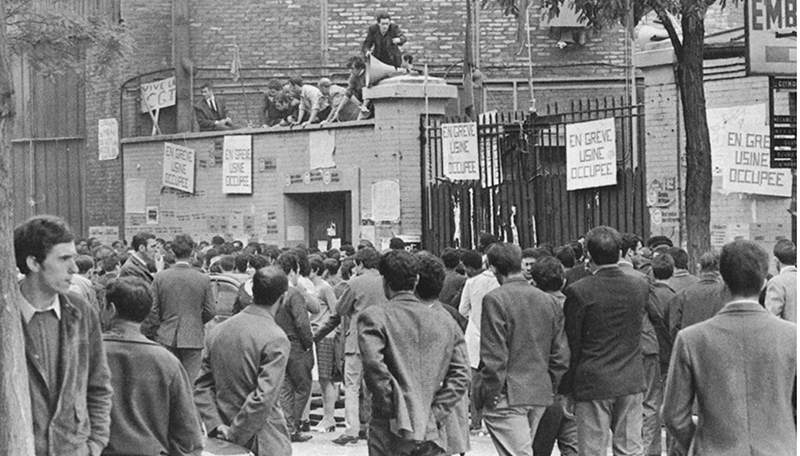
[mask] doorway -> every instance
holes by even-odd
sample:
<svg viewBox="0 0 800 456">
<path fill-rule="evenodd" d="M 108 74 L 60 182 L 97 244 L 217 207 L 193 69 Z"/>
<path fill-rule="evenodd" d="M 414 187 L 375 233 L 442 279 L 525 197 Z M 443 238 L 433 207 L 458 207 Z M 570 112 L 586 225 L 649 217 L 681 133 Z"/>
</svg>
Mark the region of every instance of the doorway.
<svg viewBox="0 0 800 456">
<path fill-rule="evenodd" d="M 352 223 L 349 216 L 351 209 L 350 192 L 332 192 L 328 193 L 317 193 L 305 195 L 308 209 L 308 223 L 309 247 L 318 247 L 325 251 L 343 243 L 351 243 Z"/>
</svg>

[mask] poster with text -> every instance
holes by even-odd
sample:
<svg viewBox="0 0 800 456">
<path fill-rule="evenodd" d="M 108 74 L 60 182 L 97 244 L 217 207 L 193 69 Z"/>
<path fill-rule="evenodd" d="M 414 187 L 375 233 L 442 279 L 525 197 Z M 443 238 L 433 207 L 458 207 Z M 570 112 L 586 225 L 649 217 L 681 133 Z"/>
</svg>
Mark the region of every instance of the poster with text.
<svg viewBox="0 0 800 456">
<path fill-rule="evenodd" d="M 616 136 L 614 118 L 592 121 L 566 125 L 567 145 L 566 155 L 567 169 L 567 191 L 613 185 L 617 185 L 616 146 Z"/>
<path fill-rule="evenodd" d="M 225 136 L 223 148 L 223 194 L 252 194 L 252 138 L 249 134 L 239 136 Z"/>
<path fill-rule="evenodd" d="M 444 176 L 452 180 L 476 180 L 480 178 L 478 164 L 479 153 L 478 148 L 478 133 L 477 122 L 467 123 L 441 124 Z"/>
<path fill-rule="evenodd" d="M 195 161 L 196 155 L 193 149 L 170 143 L 165 143 L 164 148 L 162 186 L 171 188 L 188 193 L 194 193 L 195 175 Z"/>
<path fill-rule="evenodd" d="M 98 119 L 98 149 L 99 153 L 98 160 L 102 161 L 107 160 L 112 160 L 117 158 L 119 154 L 119 142 L 118 123 L 116 118 Z"/>
<path fill-rule="evenodd" d="M 707 111 L 710 137 L 713 175 L 722 176 L 722 190 L 727 193 L 735 192 L 783 197 L 790 197 L 792 190 L 792 177 L 790 169 L 770 169 L 770 131 L 765 119 L 765 104 L 754 105 L 712 109 Z"/>
</svg>

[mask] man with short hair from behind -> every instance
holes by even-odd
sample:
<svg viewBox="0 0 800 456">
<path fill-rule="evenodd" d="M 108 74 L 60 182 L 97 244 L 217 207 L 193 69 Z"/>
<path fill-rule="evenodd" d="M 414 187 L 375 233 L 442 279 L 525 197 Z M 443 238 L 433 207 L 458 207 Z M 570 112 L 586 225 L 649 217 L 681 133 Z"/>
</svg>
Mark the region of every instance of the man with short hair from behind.
<svg viewBox="0 0 800 456">
<path fill-rule="evenodd" d="M 797 324 L 774 318 L 757 302 L 768 270 L 768 255 L 764 249 L 752 241 L 739 240 L 725 245 L 720 256 L 719 267 L 725 288 L 726 304 L 714 317 L 679 331 L 675 342 L 662 413 L 668 431 L 674 435 L 681 450 L 690 454 L 717 455 L 757 454 L 762 455 L 795 455 L 797 447 L 797 433 L 793 415 L 797 370 Z M 697 417 L 692 416 L 696 403 Z"/>
<path fill-rule="evenodd" d="M 210 436 L 220 437 L 246 447 L 257 456 L 290 456 L 292 452 L 289 434 L 279 400 L 290 350 L 290 342 L 274 318 L 278 302 L 288 289 L 288 278 L 280 267 L 270 266 L 257 271 L 253 278 L 253 303 L 237 314 L 211 329 L 207 337 L 201 374 L 195 383 L 194 397 L 197 408 Z"/>
<path fill-rule="evenodd" d="M 391 250 L 380 258 L 379 269 L 387 302 L 369 306 L 357 315 L 358 342 L 363 359 L 364 379 L 372 395 L 372 412 L 368 437 L 369 455 L 418 456 L 443 455 L 448 447 L 447 422 L 456 406 L 468 389 L 470 378 L 460 330 L 452 318 L 440 309 L 434 309 L 419 301 L 413 292 L 418 278 L 418 261 L 414 254 L 404 250 Z"/>
<path fill-rule="evenodd" d="M 719 255 L 715 252 L 705 252 L 700 259 L 701 276 L 699 282 L 682 290 L 678 291 L 674 297 L 667 304 L 670 321 L 670 334 L 673 341 L 680 330 L 708 319 L 715 315 L 725 304 L 724 290 L 719 270 Z"/>
<path fill-rule="evenodd" d="M 590 456 L 605 456 L 610 430 L 612 434 L 612 450 L 614 455 L 638 455 L 644 452 L 642 445 L 643 393 L 646 389 L 641 350 L 641 335 L 646 303 L 650 292 L 647 280 L 623 273 L 618 264 L 622 248 L 622 237 L 618 231 L 608 226 L 601 226 L 591 229 L 585 238 L 592 274 L 565 288 L 565 325 L 571 353 L 570 365 L 558 391 L 565 396 L 565 413 L 572 414 L 573 408 L 578 428 L 578 444 L 580 454 Z"/>
<path fill-rule="evenodd" d="M 442 304 L 448 305 L 458 309 L 464 285 L 467 279 L 465 275 L 459 273 L 456 270 L 461 261 L 461 253 L 459 249 L 447 248 L 441 253 L 441 258 L 446 269 L 445 279 L 439 299 Z"/>
<path fill-rule="evenodd" d="M 669 247 L 667 251 L 672 257 L 675 265 L 673 275 L 669 280 L 669 284 L 673 289 L 677 293 L 701 281 L 700 277 L 690 274 L 688 262 L 689 260 L 688 253 L 683 249 L 679 247 Z M 700 275 L 702 275 L 702 266 Z"/>
<path fill-rule="evenodd" d="M 58 217 L 43 215 L 31 218 L 14 229 L 14 251 L 17 268 L 25 277 L 18 283 L 22 301 L 17 303 L 21 315 L 24 334 L 28 381 L 32 419 L 32 437 L 36 456 L 86 455 L 99 456 L 108 442 L 113 391 L 97 312 L 83 299 L 69 291 L 71 276 L 77 272 L 75 238 L 67 224 Z"/>
<path fill-rule="evenodd" d="M 108 330 L 103 334 L 114 392 L 114 398 L 111 416 L 111 430 L 109 444 L 102 454 L 112 456 L 149 455 L 162 454 L 199 456 L 202 452 L 201 429 L 192 395 L 192 383 L 179 361 L 162 346 L 145 338 L 139 331 L 140 325 L 149 314 L 152 304 L 152 289 L 144 280 L 136 277 L 127 277 L 111 280 L 107 286 L 106 299 L 116 312 Z"/>
<path fill-rule="evenodd" d="M 796 265 L 797 259 L 796 247 L 793 242 L 787 239 L 782 239 L 777 242 L 773 250 L 773 254 L 776 259 L 776 268 L 780 273 L 769 280 L 766 287 L 765 306 L 770 312 L 788 321 L 797 323 L 797 269 Z"/>
<path fill-rule="evenodd" d="M 193 256 L 195 244 L 191 237 L 185 233 L 176 236 L 173 242 L 173 252 L 177 258 L 174 266 L 155 275 L 152 286 L 154 299 L 150 314 L 142 324 L 141 331 L 145 336 L 167 347 L 180 361 L 192 382 L 196 379 L 200 370 L 205 333 L 204 325 L 215 316 L 215 300 L 209 276 L 193 268 L 190 262 Z"/>
</svg>

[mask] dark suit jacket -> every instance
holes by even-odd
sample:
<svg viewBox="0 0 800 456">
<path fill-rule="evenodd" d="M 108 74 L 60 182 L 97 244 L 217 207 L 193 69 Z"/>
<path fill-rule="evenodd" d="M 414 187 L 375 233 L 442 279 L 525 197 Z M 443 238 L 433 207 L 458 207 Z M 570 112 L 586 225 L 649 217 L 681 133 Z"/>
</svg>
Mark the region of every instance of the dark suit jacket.
<svg viewBox="0 0 800 456">
<path fill-rule="evenodd" d="M 492 409 L 502 394 L 507 394 L 509 406 L 529 405 L 544 406 L 552 404 L 552 396 L 568 366 L 569 360 L 569 349 L 565 332 L 563 312 L 552 297 L 532 286 L 522 277 L 509 278 L 503 285 L 486 294 L 482 301 L 480 355 L 483 366 L 480 371 L 483 384 L 480 393 L 480 400 Z"/>
<path fill-rule="evenodd" d="M 230 439 L 240 445 L 253 448 L 256 439 L 258 448 L 257 456 L 287 456 L 291 454 L 291 445 L 283 413 L 278 399 L 284 379 L 291 344 L 266 307 L 250 305 L 237 314 L 211 329 L 207 338 L 200 375 L 196 381 L 194 393 L 197 409 L 208 430 L 212 430 L 223 424 L 231 426 Z"/>
<path fill-rule="evenodd" d="M 34 344 L 30 339 L 25 322 L 27 370 L 33 421 L 32 431 L 37 455 L 60 456 L 85 455 L 89 446 L 95 455 L 108 444 L 113 391 L 97 312 L 86 301 L 74 294 L 59 295 L 61 306 L 60 334 L 61 345 L 59 377 L 60 381 L 57 403 L 54 410 L 50 410 L 50 390 L 57 387 L 46 383 L 48 376 L 38 357 L 33 351 Z"/>
<path fill-rule="evenodd" d="M 205 99 L 200 100 L 194 107 L 195 115 L 196 119 L 201 131 L 213 131 L 215 121 L 224 119 L 228 117 L 227 109 L 224 101 L 219 97 L 215 96 L 214 100 L 217 107 L 217 111 L 213 110 Z"/>
<path fill-rule="evenodd" d="M 364 379 L 372 395 L 372 417 L 394 420 L 392 431 L 401 438 L 408 440 L 432 441 L 443 449 L 447 448 L 446 419 L 469 389 L 470 371 L 464 339 L 455 322 L 440 309 L 432 308 L 422 303 L 410 292 L 405 292 L 384 303 L 371 306 L 359 313 L 357 318 L 358 338 L 364 369 Z"/>
<path fill-rule="evenodd" d="M 723 286 L 720 275 L 716 273 L 704 273 L 699 282 L 680 291 L 670 300 L 668 304 L 670 319 L 670 334 L 674 340 L 679 331 L 692 325 L 706 320 L 717 314 L 725 306 L 725 298 L 723 294 Z"/>
<path fill-rule="evenodd" d="M 691 455 L 796 455 L 796 430 L 793 419 L 792 398 L 797 376 L 797 356 L 796 349 L 797 325 L 773 317 L 755 301 L 737 301 L 727 304 L 716 316 L 678 332 L 665 392 L 662 413 L 664 423 L 684 449 L 691 447 Z M 696 427 L 692 419 L 692 409 L 694 401 L 698 404 L 699 422 Z"/>
<path fill-rule="evenodd" d="M 111 437 L 103 455 L 160 454 L 199 456 L 202 452 L 201 429 L 193 399 L 191 383 L 179 360 L 162 346 L 145 338 L 138 330 L 131 330 L 125 325 L 114 327 L 103 335 L 114 392 L 114 403 L 111 413 Z"/>
<path fill-rule="evenodd" d="M 382 62 L 395 67 L 400 67 L 402 60 L 402 53 L 399 46 L 404 44 L 407 40 L 397 24 L 390 24 L 386 34 L 381 34 L 379 26 L 377 23 L 370 26 L 362 46 L 363 53 L 372 50 L 372 56 Z M 400 38 L 400 43 L 395 45 L 392 41 L 393 38 Z"/>
<path fill-rule="evenodd" d="M 643 392 L 645 388 L 643 365 L 641 351 L 641 331 L 645 311 L 644 306 L 649 294 L 649 287 L 646 281 L 627 275 L 617 265 L 597 270 L 592 276 L 582 279 L 567 288 L 564 293 L 566 297 L 564 308 L 566 329 L 571 355 L 569 368 L 563 379 L 559 390 L 560 394 L 571 394 L 577 402 L 611 398 Z"/>
<path fill-rule="evenodd" d="M 154 297 L 152 310 L 142 325 L 142 333 L 168 347 L 202 349 L 204 342 L 204 324 L 215 316 L 215 301 L 209 276 L 184 263 L 178 263 L 172 267 L 156 274 L 152 285 Z"/>
<path fill-rule="evenodd" d="M 137 258 L 132 257 L 136 254 L 131 254 L 120 269 L 118 277 L 132 276 L 142 278 L 150 285 L 153 281 L 153 275 L 150 271 L 147 266 L 143 265 Z"/>
<path fill-rule="evenodd" d="M 458 310 L 461 298 L 461 294 L 467 279 L 465 275 L 459 273 L 453 270 L 446 271 L 444 283 L 441 291 L 439 297 L 441 303 L 452 307 Z"/>
<path fill-rule="evenodd" d="M 284 332 L 292 345 L 293 350 L 306 351 L 310 350 L 313 345 L 313 338 L 305 300 L 300 291 L 296 288 L 290 288 L 280 301 L 275 304 L 278 308 L 275 315 L 275 321 Z"/>
</svg>

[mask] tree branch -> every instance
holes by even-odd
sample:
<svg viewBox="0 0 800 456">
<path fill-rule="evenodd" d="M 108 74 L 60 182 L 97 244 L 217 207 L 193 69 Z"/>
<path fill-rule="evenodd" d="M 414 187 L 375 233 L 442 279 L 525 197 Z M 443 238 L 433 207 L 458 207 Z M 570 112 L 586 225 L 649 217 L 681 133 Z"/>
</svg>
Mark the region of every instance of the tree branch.
<svg viewBox="0 0 800 456">
<path fill-rule="evenodd" d="M 680 58 L 683 52 L 683 45 L 672 21 L 672 18 L 668 11 L 656 0 L 647 1 L 653 8 L 667 32 L 676 54 Z"/>
</svg>

